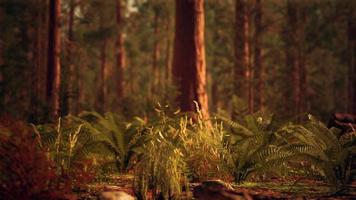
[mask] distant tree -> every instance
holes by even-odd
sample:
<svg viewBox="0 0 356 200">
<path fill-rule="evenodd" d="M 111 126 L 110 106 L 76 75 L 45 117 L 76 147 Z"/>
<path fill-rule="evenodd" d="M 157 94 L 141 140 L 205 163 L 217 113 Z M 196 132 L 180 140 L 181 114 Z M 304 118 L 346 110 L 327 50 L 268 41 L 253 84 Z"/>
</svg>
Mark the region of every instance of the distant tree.
<svg viewBox="0 0 356 200">
<path fill-rule="evenodd" d="M 158 91 L 158 87 L 160 79 L 159 74 L 159 69 L 160 49 L 160 43 L 159 32 L 161 31 L 160 28 L 160 16 L 161 8 L 159 4 L 155 4 L 153 7 L 154 16 L 153 19 L 154 20 L 153 23 L 153 43 L 152 62 L 152 75 L 153 79 L 151 89 L 152 94 L 154 94 Z"/>
<path fill-rule="evenodd" d="M 234 94 L 244 99 L 248 104 L 248 111 L 251 112 L 253 111 L 253 102 L 252 93 L 253 91 L 251 85 L 252 76 L 252 72 L 250 64 L 250 54 L 249 31 L 249 13 L 247 1 L 243 0 L 236 0 L 235 7 L 235 56 L 234 77 Z"/>
<path fill-rule="evenodd" d="M 301 9 L 302 9 L 301 4 L 295 1 L 288 0 L 287 2 L 286 29 L 285 33 L 286 33 L 285 39 L 286 49 L 286 66 L 291 70 L 290 73 L 292 74 L 287 74 L 286 81 L 292 79 L 292 97 L 291 101 L 293 102 L 292 106 L 292 110 L 294 110 L 294 114 L 299 116 L 301 114 L 305 111 L 306 82 L 305 55 L 304 57 L 303 45 L 305 44 L 304 39 L 305 30 L 303 28 L 305 21 L 305 16 Z M 290 99 L 288 92 L 286 95 L 286 99 Z"/>
<path fill-rule="evenodd" d="M 254 53 L 254 64 L 256 80 L 257 80 L 256 95 L 257 100 L 258 108 L 261 112 L 265 110 L 265 88 L 264 83 L 265 85 L 264 74 L 264 68 L 262 60 L 262 45 L 261 43 L 263 31 L 262 22 L 262 17 L 263 13 L 262 9 L 261 0 L 256 0 L 255 5 L 255 14 L 254 23 L 255 29 L 254 40 L 255 44 Z"/>
<path fill-rule="evenodd" d="M 187 112 L 192 112 L 196 110 L 195 106 L 193 101 L 197 101 L 203 113 L 204 117 L 208 117 L 208 100 L 206 90 L 206 66 L 205 55 L 204 32 L 204 0 L 176 0 L 175 34 L 174 47 L 174 54 L 172 70 L 174 82 L 177 86 L 179 93 L 177 99 L 179 105 L 182 111 Z"/>
<path fill-rule="evenodd" d="M 68 68 L 68 73 L 66 89 L 66 95 L 65 102 L 64 102 L 66 110 L 64 114 L 74 114 L 75 112 L 76 98 L 74 97 L 75 91 L 74 93 L 76 80 L 76 73 L 75 66 L 73 58 L 74 58 L 73 52 L 74 44 L 74 20 L 75 12 L 77 7 L 77 3 L 76 0 L 70 0 L 69 3 L 68 21 L 67 38 L 68 46 L 67 44 L 68 63 L 69 67 Z"/>
<path fill-rule="evenodd" d="M 60 59 L 61 47 L 60 30 L 61 4 L 61 0 L 49 0 L 49 12 L 48 29 L 49 27 L 48 36 L 48 57 L 47 68 L 48 66 L 47 73 L 47 100 L 50 106 L 51 114 L 52 118 L 59 117 L 60 100 L 60 96 L 59 94 L 60 90 L 61 74 Z"/>
<path fill-rule="evenodd" d="M 356 114 L 356 25 L 355 18 L 352 13 L 353 12 L 350 12 L 348 18 L 347 27 L 348 25 L 348 32 L 347 30 L 348 36 L 348 57 L 349 61 L 348 80 L 348 112 L 355 114 Z"/>
<path fill-rule="evenodd" d="M 124 97 L 124 78 L 125 58 L 124 40 L 123 35 L 123 14 L 122 0 L 116 0 L 116 19 L 117 31 L 116 58 L 118 74 L 117 75 L 117 97 L 119 101 Z"/>
</svg>

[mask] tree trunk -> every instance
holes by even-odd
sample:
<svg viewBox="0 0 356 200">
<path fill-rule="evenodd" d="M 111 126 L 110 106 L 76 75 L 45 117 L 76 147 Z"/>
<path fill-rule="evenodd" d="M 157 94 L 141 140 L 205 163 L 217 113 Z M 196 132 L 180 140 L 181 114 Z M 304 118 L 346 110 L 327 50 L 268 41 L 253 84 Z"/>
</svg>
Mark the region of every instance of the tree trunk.
<svg viewBox="0 0 356 200">
<path fill-rule="evenodd" d="M 352 16 L 350 13 L 348 21 L 348 41 L 349 61 L 348 84 L 348 112 L 351 113 L 356 114 L 356 57 L 355 59 L 356 51 L 356 24 L 354 20 L 352 20 Z"/>
<path fill-rule="evenodd" d="M 68 31 L 67 35 L 68 39 L 68 44 L 67 48 L 68 52 L 68 64 L 69 62 L 68 75 L 66 93 L 66 100 L 65 105 L 66 103 L 66 109 L 67 113 L 65 114 L 73 114 L 75 110 L 74 109 L 74 105 L 76 105 L 74 102 L 74 92 L 75 76 L 75 72 L 73 60 L 73 48 L 74 38 L 73 34 L 74 20 L 74 16 L 76 5 L 76 4 L 75 0 L 70 0 L 68 22 Z"/>
<path fill-rule="evenodd" d="M 2 37 L 0 37 L 0 66 L 4 64 L 4 42 Z M 0 24 L 3 24 L 4 18 L 3 20 L 4 16 L 4 12 L 2 7 L 0 7 Z M 2 76 L 1 71 L 0 74 L 0 81 L 1 83 Z"/>
<path fill-rule="evenodd" d="M 121 0 L 117 0 L 116 3 L 116 22 L 118 31 L 117 40 L 116 50 L 117 50 L 116 54 L 117 62 L 117 68 L 118 72 L 117 79 L 117 97 L 119 102 L 124 96 L 124 70 L 125 66 L 124 49 L 123 27 L 122 4 Z"/>
<path fill-rule="evenodd" d="M 233 70 L 234 80 L 234 94 L 245 100 L 248 104 L 249 111 L 251 109 L 252 105 L 249 100 L 252 96 L 252 92 L 249 87 L 250 83 L 249 82 L 251 77 L 251 73 L 249 65 L 249 44 L 248 37 L 249 31 L 248 12 L 247 8 L 246 1 L 242 0 L 236 0 L 235 9 L 235 65 Z"/>
<path fill-rule="evenodd" d="M 159 38 L 159 19 L 158 10 L 155 10 L 154 13 L 154 22 L 153 26 L 154 30 L 154 46 L 152 58 L 152 72 L 153 78 L 151 92 L 153 95 L 158 91 L 159 81 L 160 78 L 159 77 L 158 62 L 160 57 Z"/>
<path fill-rule="evenodd" d="M 297 3 L 292 1 L 287 1 L 287 15 L 286 40 L 286 65 L 290 70 L 292 77 L 290 77 L 290 74 L 287 74 L 286 81 L 292 79 L 292 96 L 288 93 L 285 94 L 288 101 L 286 102 L 293 102 L 291 108 L 286 110 L 294 110 L 294 115 L 299 115 L 303 112 L 302 108 L 304 96 L 304 91 L 302 91 L 305 87 L 305 80 L 304 57 L 301 51 L 301 33 L 300 35 L 301 30 L 298 26 L 300 23 L 298 13 L 299 8 Z M 300 116 L 296 117 L 300 120 Z"/>
<path fill-rule="evenodd" d="M 60 79 L 61 75 L 60 62 L 60 52 L 61 48 L 60 43 L 60 29 L 61 23 L 60 25 L 61 7 L 61 0 L 50 0 L 49 5 L 49 22 L 48 26 L 49 30 L 48 35 L 48 62 L 47 68 L 48 66 L 47 77 L 47 100 L 50 106 L 51 115 L 52 119 L 53 119 L 59 116 L 60 100 Z"/>
<path fill-rule="evenodd" d="M 202 112 L 203 117 L 207 118 L 209 116 L 208 111 L 208 99 L 206 91 L 206 65 L 205 56 L 204 33 L 204 0 L 176 0 L 176 22 L 174 48 L 174 54 L 172 70 L 174 81 L 177 86 L 179 93 L 177 97 L 177 101 L 180 107 L 183 112 L 194 112 L 196 109 L 195 105 L 193 101 L 197 102 Z"/>
<path fill-rule="evenodd" d="M 165 66 L 165 81 L 167 85 L 170 79 L 170 74 L 171 56 L 171 16 L 169 12 L 166 21 L 166 35 L 167 33 L 166 40 L 166 49 Z"/>
<path fill-rule="evenodd" d="M 255 45 L 254 59 L 255 73 L 257 82 L 256 93 L 258 110 L 262 111 L 262 113 L 265 109 L 265 102 L 264 79 L 263 75 L 264 73 L 264 69 L 262 61 L 262 46 L 261 42 L 262 38 L 262 13 L 261 0 L 256 0 L 255 7 L 255 33 L 254 37 Z"/>
<path fill-rule="evenodd" d="M 101 55 L 100 60 L 101 64 L 100 71 L 100 82 L 99 95 L 97 105 L 97 109 L 102 113 L 106 112 L 107 96 L 107 84 L 106 86 L 107 78 L 107 56 L 106 52 L 107 46 L 107 39 L 103 39 L 105 40 L 102 42 L 101 51 Z"/>
</svg>

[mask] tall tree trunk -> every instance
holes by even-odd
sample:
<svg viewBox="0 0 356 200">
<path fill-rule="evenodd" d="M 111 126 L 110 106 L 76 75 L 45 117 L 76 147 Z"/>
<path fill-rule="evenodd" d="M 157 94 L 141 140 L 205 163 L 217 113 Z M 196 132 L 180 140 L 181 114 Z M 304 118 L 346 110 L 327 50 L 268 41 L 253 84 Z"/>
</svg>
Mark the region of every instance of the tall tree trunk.
<svg viewBox="0 0 356 200">
<path fill-rule="evenodd" d="M 356 57 L 356 24 L 354 20 L 352 18 L 354 17 L 350 14 L 349 13 L 348 24 L 348 42 L 349 62 L 348 83 L 348 112 L 351 113 L 356 114 Z"/>
<path fill-rule="evenodd" d="M 219 89 L 218 80 L 214 79 L 211 74 L 210 76 L 211 86 L 211 101 L 212 101 L 210 109 L 214 112 L 217 112 L 219 107 Z M 216 56 L 213 56 L 212 65 L 213 66 L 218 66 L 218 59 L 217 61 Z"/>
<path fill-rule="evenodd" d="M 73 52 L 74 38 L 73 34 L 74 20 L 74 16 L 76 5 L 76 4 L 75 0 L 70 0 L 69 10 L 68 21 L 68 34 L 67 32 L 68 42 L 67 50 L 68 56 L 68 62 L 69 64 L 68 73 L 66 93 L 66 100 L 65 105 L 67 113 L 65 114 L 73 114 L 75 110 L 74 107 L 76 105 L 74 101 L 75 100 L 74 95 L 75 74 L 75 72 L 73 60 Z"/>
<path fill-rule="evenodd" d="M 254 111 L 254 69 L 252 66 L 252 56 L 251 58 L 252 51 L 250 37 L 250 26 L 251 22 L 250 18 L 250 14 L 248 3 L 246 3 L 246 9 L 244 25 L 245 27 L 245 37 L 244 46 L 246 54 L 245 57 L 246 69 L 245 74 L 245 78 L 247 85 L 247 91 L 248 113 L 253 113 Z"/>
<path fill-rule="evenodd" d="M 291 1 L 287 1 L 287 20 L 285 41 L 286 45 L 286 66 L 289 70 L 287 71 L 289 72 L 286 77 L 286 80 L 290 80 L 292 77 L 292 92 L 290 93 L 288 87 L 286 92 L 285 97 L 287 101 L 285 102 L 293 102 L 290 107 L 285 110 L 292 110 L 293 107 L 295 109 L 293 114 L 296 114 L 298 110 L 298 106 L 300 101 L 298 96 L 299 90 L 299 73 L 296 73 L 298 69 L 297 56 L 297 52 L 296 43 L 297 41 L 295 32 L 296 30 L 297 24 L 297 11 L 295 6 Z"/>
<path fill-rule="evenodd" d="M 151 91 L 153 95 L 154 94 L 158 91 L 159 81 L 160 80 L 158 67 L 158 63 L 160 56 L 159 37 L 159 11 L 156 9 L 154 12 L 154 22 L 153 26 L 154 30 L 154 46 L 152 58 L 152 72 L 153 78 Z"/>
<path fill-rule="evenodd" d="M 41 88 L 43 84 L 41 81 L 41 74 L 43 73 L 45 66 L 41 65 L 41 56 L 45 56 L 41 54 L 41 43 L 43 43 L 41 32 L 43 27 L 42 22 L 43 24 L 43 18 L 42 20 L 43 14 L 41 13 L 48 13 L 44 12 L 45 4 L 43 0 L 38 0 L 35 2 L 39 5 L 37 12 L 34 17 L 35 24 L 33 28 L 35 33 L 30 37 L 34 39 L 30 49 L 33 49 L 33 55 L 31 60 L 32 66 L 31 76 L 33 81 L 31 85 L 32 87 L 30 107 L 30 121 L 35 123 L 39 123 L 38 118 L 39 120 L 40 114 L 40 107 L 43 102 L 43 93 L 41 96 Z"/>
<path fill-rule="evenodd" d="M 107 92 L 108 94 L 107 87 L 107 51 L 106 53 L 107 47 L 107 39 L 104 39 L 104 40 L 101 45 L 101 48 L 100 53 L 101 51 L 100 62 L 101 65 L 100 70 L 100 78 L 99 82 L 100 82 L 99 94 L 97 104 L 97 110 L 98 110 L 102 113 L 106 112 L 107 98 Z"/>
<path fill-rule="evenodd" d="M 48 62 L 48 44 L 49 40 L 43 39 L 44 38 L 48 37 L 49 31 L 49 21 L 48 23 L 49 17 L 48 13 L 49 7 L 49 2 L 46 0 L 41 0 L 41 4 L 40 21 L 39 42 L 40 42 L 39 47 L 39 64 L 41 69 L 41 73 L 38 74 L 39 78 L 39 86 L 38 86 L 40 98 L 44 103 L 46 99 L 46 89 L 47 91 L 46 85 L 48 70 L 48 66 L 47 68 Z"/>
<path fill-rule="evenodd" d="M 252 104 L 250 104 L 249 99 L 253 93 L 249 89 L 249 84 L 251 73 L 249 65 L 249 46 L 248 35 L 249 31 L 248 12 L 246 2 L 245 0 L 236 0 L 235 7 L 235 65 L 233 70 L 234 82 L 234 94 L 245 100 L 248 104 L 249 111 L 251 108 Z"/>
<path fill-rule="evenodd" d="M 118 72 L 117 79 L 117 96 L 119 102 L 124 96 L 124 78 L 125 58 L 124 46 L 123 29 L 123 21 L 122 8 L 122 4 L 121 0 L 116 0 L 116 22 L 118 30 L 117 37 L 116 53 L 117 63 L 117 68 Z"/>
<path fill-rule="evenodd" d="M 4 42 L 2 37 L 0 37 L 0 66 L 4 64 Z M 0 7 L 0 24 L 3 24 L 4 18 L 3 20 L 4 16 L 4 12 L 2 7 Z M 0 72 L 0 83 L 1 81 L 1 77 L 2 79 L 1 75 L 2 76 Z"/>
<path fill-rule="evenodd" d="M 255 43 L 254 60 L 255 72 L 257 82 L 256 93 L 258 108 L 258 110 L 263 111 L 265 110 L 265 102 L 264 79 L 263 75 L 264 73 L 264 69 L 262 61 L 262 46 L 261 42 L 262 38 L 262 11 L 261 0 L 256 0 L 255 5 L 255 32 L 254 39 Z"/>
<path fill-rule="evenodd" d="M 60 25 L 61 7 L 61 0 L 50 0 L 49 5 L 49 22 L 48 26 L 49 30 L 48 35 L 48 62 L 47 68 L 48 66 L 47 77 L 47 100 L 50 106 L 51 115 L 52 119 L 53 119 L 59 116 L 60 102 L 60 79 L 61 75 L 60 60 L 60 54 L 61 50 L 60 41 L 60 29 L 61 23 Z"/>
<path fill-rule="evenodd" d="M 305 110 L 305 106 L 306 88 L 307 90 L 306 81 L 306 68 L 305 70 L 306 57 L 302 48 L 302 44 L 304 41 L 304 31 L 302 27 L 305 20 L 305 15 L 301 15 L 301 10 L 300 6 L 297 2 L 289 0 L 287 3 L 287 18 L 286 43 L 286 63 L 287 67 L 291 69 L 292 79 L 292 101 L 292 108 L 294 108 L 294 112 L 293 114 L 297 116 L 297 120 L 301 119 L 300 113 L 301 115 Z M 288 96 L 291 94 L 286 93 L 286 97 L 290 103 Z M 285 79 L 288 80 L 290 79 L 289 73 Z M 291 111 L 293 109 L 289 108 Z"/>
<path fill-rule="evenodd" d="M 166 38 L 166 48 L 165 65 L 165 81 L 167 85 L 168 83 L 170 78 L 170 74 L 171 56 L 171 21 L 171 16 L 169 12 L 166 21 L 166 29 L 165 31 L 167 35 Z"/>
<path fill-rule="evenodd" d="M 174 50 L 174 54 L 172 70 L 174 81 L 177 86 L 179 93 L 177 97 L 177 100 L 182 111 L 187 112 L 194 112 L 196 109 L 193 101 L 196 101 L 199 105 L 204 117 L 208 117 L 208 99 L 206 91 L 206 66 L 205 55 L 204 32 L 204 0 L 176 0 L 176 9 Z"/>
</svg>

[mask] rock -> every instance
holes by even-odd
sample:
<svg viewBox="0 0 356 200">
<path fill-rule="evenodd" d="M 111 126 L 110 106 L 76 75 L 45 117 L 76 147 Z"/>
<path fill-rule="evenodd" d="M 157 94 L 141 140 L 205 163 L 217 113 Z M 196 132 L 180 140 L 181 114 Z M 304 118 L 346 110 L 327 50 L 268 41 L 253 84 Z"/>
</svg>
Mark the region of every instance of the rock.
<svg viewBox="0 0 356 200">
<path fill-rule="evenodd" d="M 104 191 L 119 191 L 121 188 L 117 186 L 113 185 L 107 185 L 105 186 L 104 187 Z"/>
<path fill-rule="evenodd" d="M 249 194 L 245 193 L 240 193 L 233 191 L 233 188 L 228 184 L 220 180 L 209 180 L 211 181 L 206 181 L 201 184 L 200 185 L 195 187 L 193 191 L 193 196 L 195 199 L 202 200 L 249 200 L 253 199 Z"/>
<path fill-rule="evenodd" d="M 120 191 L 105 191 L 101 193 L 99 197 L 99 200 L 135 200 L 136 198 L 124 192 Z"/>
</svg>

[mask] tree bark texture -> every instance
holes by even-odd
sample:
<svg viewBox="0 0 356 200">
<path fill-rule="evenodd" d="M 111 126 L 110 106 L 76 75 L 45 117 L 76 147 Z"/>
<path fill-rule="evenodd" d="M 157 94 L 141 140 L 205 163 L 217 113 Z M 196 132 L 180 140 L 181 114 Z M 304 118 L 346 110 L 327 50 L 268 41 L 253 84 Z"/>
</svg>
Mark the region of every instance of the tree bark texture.
<svg viewBox="0 0 356 200">
<path fill-rule="evenodd" d="M 66 92 L 66 103 L 65 101 L 66 107 L 65 105 L 67 114 L 74 114 L 75 109 L 74 108 L 75 104 L 76 105 L 74 96 L 75 92 L 74 93 L 75 88 L 74 84 L 76 83 L 75 80 L 75 70 L 73 61 L 73 57 L 74 37 L 73 33 L 74 23 L 74 16 L 76 7 L 76 3 L 75 0 L 70 0 L 69 10 L 68 21 L 68 34 L 67 32 L 68 44 L 67 48 L 68 54 L 68 64 L 69 62 L 68 69 L 67 85 Z"/>
<path fill-rule="evenodd" d="M 182 111 L 187 112 L 191 112 L 197 110 L 193 101 L 198 103 L 204 117 L 208 117 L 208 99 L 206 91 L 206 64 L 205 55 L 204 32 L 204 0 L 176 0 L 176 16 L 175 23 L 176 27 L 175 32 L 173 65 L 172 67 L 173 77 L 179 93 L 177 97 L 177 101 Z"/>
<path fill-rule="evenodd" d="M 49 7 L 48 42 L 48 54 L 47 69 L 48 67 L 47 76 L 47 100 L 50 106 L 51 116 L 53 119 L 59 116 L 60 102 L 60 80 L 61 76 L 60 59 L 61 48 L 60 31 L 61 21 L 60 23 L 61 9 L 61 0 L 49 0 Z"/>
</svg>

